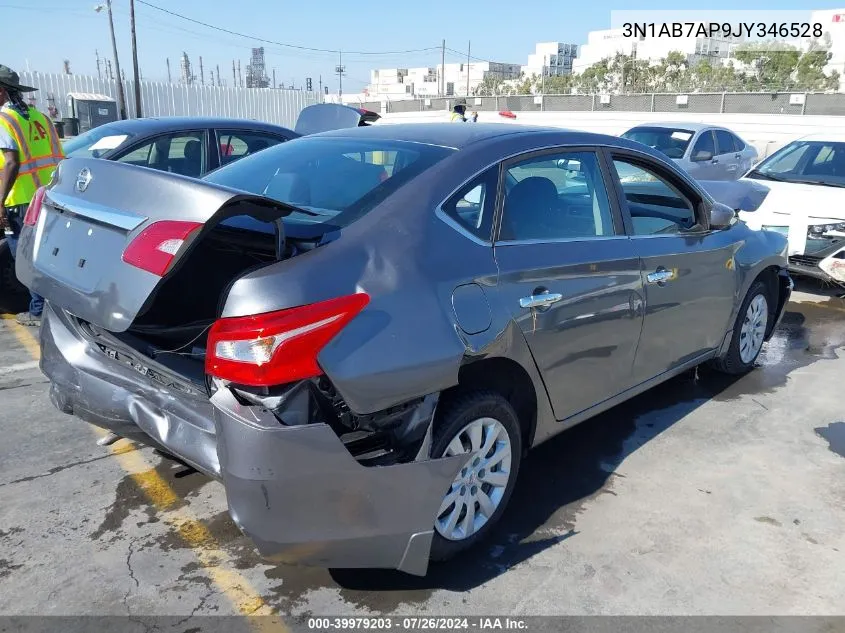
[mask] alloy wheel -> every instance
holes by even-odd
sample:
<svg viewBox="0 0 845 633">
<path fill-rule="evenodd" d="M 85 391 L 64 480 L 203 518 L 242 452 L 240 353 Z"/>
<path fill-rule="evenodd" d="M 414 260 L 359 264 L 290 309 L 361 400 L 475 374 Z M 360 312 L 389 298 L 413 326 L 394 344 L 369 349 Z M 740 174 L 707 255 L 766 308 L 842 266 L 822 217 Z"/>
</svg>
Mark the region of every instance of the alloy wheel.
<svg viewBox="0 0 845 633">
<path fill-rule="evenodd" d="M 500 504 L 509 483 L 511 474 L 511 442 L 506 428 L 497 420 L 487 417 L 474 420 L 457 433 L 448 445 L 443 456 L 467 455 L 467 460 L 453 481 L 437 513 L 434 529 L 447 540 L 458 541 L 469 538 L 488 522 Z"/>
</svg>

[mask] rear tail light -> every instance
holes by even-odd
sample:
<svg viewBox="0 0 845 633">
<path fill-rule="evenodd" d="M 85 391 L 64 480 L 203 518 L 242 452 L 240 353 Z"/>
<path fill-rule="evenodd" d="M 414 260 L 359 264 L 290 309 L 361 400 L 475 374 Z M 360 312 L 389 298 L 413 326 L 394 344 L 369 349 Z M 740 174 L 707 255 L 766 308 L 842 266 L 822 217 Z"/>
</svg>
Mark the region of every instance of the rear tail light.
<svg viewBox="0 0 845 633">
<path fill-rule="evenodd" d="M 35 193 L 27 208 L 24 219 L 24 224 L 30 226 L 35 226 L 38 220 L 41 210 L 46 190 L 44 187 L 39 187 Z"/>
<path fill-rule="evenodd" d="M 160 221 L 152 224 L 143 230 L 129 245 L 124 252 L 122 258 L 124 262 L 159 276 L 163 277 L 171 266 L 177 252 L 188 238 L 202 227 L 202 223 L 179 221 Z"/>
<path fill-rule="evenodd" d="M 215 322 L 209 332 L 206 355 L 206 373 L 239 384 L 251 386 L 269 386 L 280 385 L 320 375 L 322 371 L 318 364 L 317 355 L 369 302 L 369 296 L 363 292 L 291 309 L 245 317 L 223 318 Z"/>
</svg>

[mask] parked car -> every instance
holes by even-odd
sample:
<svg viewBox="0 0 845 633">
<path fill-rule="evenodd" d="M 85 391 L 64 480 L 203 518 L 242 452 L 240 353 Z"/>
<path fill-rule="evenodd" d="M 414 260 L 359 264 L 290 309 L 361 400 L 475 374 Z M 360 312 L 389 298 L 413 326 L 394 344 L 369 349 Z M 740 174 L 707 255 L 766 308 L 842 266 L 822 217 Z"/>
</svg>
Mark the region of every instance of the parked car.
<svg viewBox="0 0 845 633">
<path fill-rule="evenodd" d="M 776 231 L 788 236 L 789 244 L 788 252 L 790 269 L 793 273 L 816 278 L 845 287 L 845 134 L 822 133 L 807 136 L 788 144 L 770 156 L 748 173 L 745 179 L 761 186 L 766 192 L 757 203 L 741 210 L 740 216 L 750 227 Z"/>
<path fill-rule="evenodd" d="M 304 135 L 331 129 L 369 125 L 381 118 L 378 114 L 370 111 L 333 104 L 318 104 L 304 109 L 298 118 L 295 131 L 273 124 L 251 120 L 193 117 L 158 117 L 126 120 L 103 124 L 65 142 L 63 146 L 66 156 L 96 158 L 126 163 L 193 177 L 199 177 L 217 168 L 266 148 Z M 0 241 L 0 292 L 7 290 L 20 292 L 25 290 L 14 278 L 11 255 L 3 237 Z"/>
<path fill-rule="evenodd" d="M 757 159 L 757 150 L 733 132 L 723 127 L 693 123 L 665 122 L 639 125 L 625 132 L 622 136 L 649 146 L 663 153 L 692 175 L 695 179 L 709 181 L 738 179 L 748 171 Z"/>
<path fill-rule="evenodd" d="M 56 180 L 39 194 L 28 213 L 17 259 L 18 278 L 48 299 L 41 327 L 42 362 L 55 407 L 115 433 L 160 447 L 224 484 L 231 516 L 268 560 L 338 567 L 384 567 L 425 575 L 430 560 L 445 560 L 483 539 L 505 511 L 526 449 L 704 361 L 731 375 L 750 371 L 791 295 L 783 235 L 751 230 L 674 164 L 641 144 L 609 136 L 513 125 L 400 124 L 333 131 L 280 144 L 195 180 L 120 163 L 73 158 L 60 163 Z"/>
</svg>

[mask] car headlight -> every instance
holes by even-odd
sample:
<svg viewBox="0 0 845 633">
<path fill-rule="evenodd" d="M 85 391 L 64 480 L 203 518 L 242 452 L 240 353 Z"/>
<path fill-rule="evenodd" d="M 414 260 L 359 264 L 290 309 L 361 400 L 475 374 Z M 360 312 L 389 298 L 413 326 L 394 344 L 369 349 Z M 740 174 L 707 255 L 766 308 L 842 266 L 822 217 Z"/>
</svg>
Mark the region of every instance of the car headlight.
<svg viewBox="0 0 845 633">
<path fill-rule="evenodd" d="M 838 223 L 833 223 L 809 225 L 808 229 L 807 238 L 821 238 L 826 233 L 834 231 L 845 232 L 845 222 L 840 222 Z"/>
</svg>

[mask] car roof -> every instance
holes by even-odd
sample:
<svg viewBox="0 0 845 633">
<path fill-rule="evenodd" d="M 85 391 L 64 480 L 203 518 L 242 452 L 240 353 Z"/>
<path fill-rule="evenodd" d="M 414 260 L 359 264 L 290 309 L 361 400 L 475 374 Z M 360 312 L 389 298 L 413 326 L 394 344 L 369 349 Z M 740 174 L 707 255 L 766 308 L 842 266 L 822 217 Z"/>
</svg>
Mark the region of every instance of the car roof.
<svg viewBox="0 0 845 633">
<path fill-rule="evenodd" d="M 845 132 L 818 132 L 816 133 L 812 133 L 801 137 L 797 140 L 816 141 L 823 141 L 837 143 L 845 142 Z"/>
<path fill-rule="evenodd" d="M 647 127 L 681 129 L 697 132 L 708 129 L 728 129 L 721 126 L 696 122 L 682 121 L 659 121 L 657 122 L 644 122 L 632 127 L 632 129 Z"/>
<path fill-rule="evenodd" d="M 411 142 L 460 149 L 476 143 L 508 137 L 531 135 L 555 135 L 555 143 L 566 144 L 603 145 L 611 144 L 622 147 L 642 147 L 617 137 L 578 131 L 564 128 L 502 123 L 468 123 L 458 124 L 445 122 L 431 123 L 378 124 L 372 126 L 335 130 L 314 135 L 314 137 L 361 138 Z"/>
<path fill-rule="evenodd" d="M 186 117 L 174 116 L 172 117 L 158 117 L 122 120 L 109 123 L 99 127 L 111 126 L 134 135 L 139 135 L 200 128 L 229 128 L 245 130 L 262 130 L 280 132 L 295 135 L 293 131 L 288 128 L 255 120 L 215 117 Z"/>
</svg>

